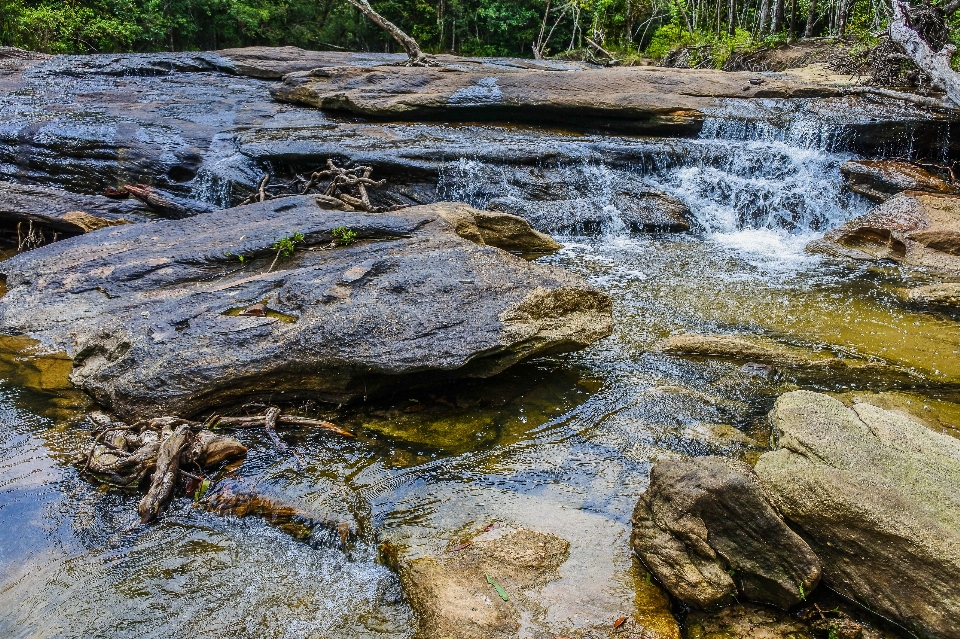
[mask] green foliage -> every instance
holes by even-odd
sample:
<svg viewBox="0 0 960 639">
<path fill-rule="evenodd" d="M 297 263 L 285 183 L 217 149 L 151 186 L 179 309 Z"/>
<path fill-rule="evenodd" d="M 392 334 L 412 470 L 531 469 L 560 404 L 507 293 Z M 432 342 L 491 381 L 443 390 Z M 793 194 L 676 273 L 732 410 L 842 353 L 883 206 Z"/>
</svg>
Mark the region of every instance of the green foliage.
<svg viewBox="0 0 960 639">
<path fill-rule="evenodd" d="M 337 227 L 331 232 L 337 245 L 348 246 L 356 241 L 357 233 L 354 231 L 345 227 Z"/>
<path fill-rule="evenodd" d="M 295 249 L 295 244 L 303 242 L 304 236 L 300 233 L 296 233 L 291 236 L 285 237 L 275 241 L 271 248 L 277 252 L 277 257 L 283 259 L 291 257 L 294 253 Z"/>
</svg>

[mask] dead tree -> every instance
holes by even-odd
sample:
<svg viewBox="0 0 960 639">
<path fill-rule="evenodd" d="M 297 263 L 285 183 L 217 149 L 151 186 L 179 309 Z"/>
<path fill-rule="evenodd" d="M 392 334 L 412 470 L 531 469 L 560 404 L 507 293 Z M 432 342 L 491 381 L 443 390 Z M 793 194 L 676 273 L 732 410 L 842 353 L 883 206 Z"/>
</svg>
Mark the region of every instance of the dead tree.
<svg viewBox="0 0 960 639">
<path fill-rule="evenodd" d="M 934 87 L 943 91 L 953 104 L 960 108 L 960 73 L 955 72 L 951 66 L 951 59 L 957 50 L 955 46 L 946 44 L 936 53 L 927 41 L 911 25 L 908 6 L 899 0 L 891 0 L 892 16 L 888 29 L 890 38 L 901 46 L 914 64 L 930 78 Z M 956 10 L 953 1 L 946 6 Z"/>
<path fill-rule="evenodd" d="M 415 39 L 409 36 L 398 27 L 375 11 L 367 0 L 347 0 L 369 20 L 384 30 L 403 47 L 408 56 L 407 66 L 440 66 L 437 61 L 423 53 Z"/>
</svg>

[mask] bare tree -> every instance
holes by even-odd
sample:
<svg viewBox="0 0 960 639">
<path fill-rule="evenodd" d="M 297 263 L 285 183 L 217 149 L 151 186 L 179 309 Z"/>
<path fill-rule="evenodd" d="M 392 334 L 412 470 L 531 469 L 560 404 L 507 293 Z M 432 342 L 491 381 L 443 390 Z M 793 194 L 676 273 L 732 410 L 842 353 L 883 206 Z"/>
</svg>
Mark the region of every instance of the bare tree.
<svg viewBox="0 0 960 639">
<path fill-rule="evenodd" d="M 899 0 L 891 0 L 892 17 L 889 24 L 888 31 L 891 40 L 899 44 L 918 68 L 930 77 L 934 86 L 942 90 L 953 104 L 960 108 L 960 74 L 951 68 L 951 59 L 958 49 L 954 46 L 946 43 L 939 52 L 934 52 L 931 47 L 911 25 L 907 6 Z M 960 4 L 951 1 L 945 7 L 959 8 Z"/>
<path fill-rule="evenodd" d="M 375 11 L 367 0 L 347 0 L 369 20 L 384 30 L 403 47 L 408 56 L 407 66 L 439 66 L 436 61 L 422 52 L 417 42 L 398 27 Z"/>
</svg>

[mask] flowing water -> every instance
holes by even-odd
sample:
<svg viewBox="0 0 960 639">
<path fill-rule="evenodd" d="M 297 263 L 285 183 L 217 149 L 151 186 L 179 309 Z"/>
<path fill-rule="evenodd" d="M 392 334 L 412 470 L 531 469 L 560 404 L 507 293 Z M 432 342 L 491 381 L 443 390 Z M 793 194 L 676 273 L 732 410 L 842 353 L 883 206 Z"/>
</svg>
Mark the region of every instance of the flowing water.
<svg viewBox="0 0 960 639">
<path fill-rule="evenodd" d="M 135 495 L 96 487 L 80 479 L 70 460 L 90 443 L 84 399 L 65 382 L 70 362 L 28 351 L 24 339 L 0 343 L 0 540 L 0 635 L 7 637 L 411 637 L 415 622 L 394 575 L 378 557 L 386 546 L 412 556 L 434 552 L 493 521 L 556 533 L 571 542 L 571 558 L 561 569 L 564 584 L 607 615 L 606 603 L 632 599 L 639 575 L 628 551 L 629 517 L 654 460 L 682 455 L 722 454 L 751 461 L 764 450 L 770 435 L 764 416 L 779 393 L 796 388 L 864 394 L 914 412 L 932 426 L 955 435 L 960 401 L 960 325 L 950 318 L 908 310 L 898 302 L 897 288 L 935 280 L 930 275 L 894 267 L 830 262 L 803 252 L 807 241 L 870 207 L 842 187 L 837 166 L 851 157 L 821 123 L 796 117 L 780 125 L 758 126 L 720 114 L 695 141 L 659 141 L 633 163 L 612 168 L 596 153 L 574 164 L 541 167 L 560 173 L 579 199 L 603 213 L 601 234 L 558 236 L 565 248 L 539 260 L 578 272 L 615 298 L 615 334 L 581 353 L 525 363 L 497 378 L 404 395 L 339 411 L 308 404 L 301 409 L 336 421 L 359 434 L 349 442 L 324 433 L 291 431 L 286 436 L 308 462 L 303 471 L 254 431 L 240 434 L 252 449 L 237 478 L 268 497 L 294 505 L 317 526 L 302 540 L 260 519 L 217 516 L 180 498 L 158 525 L 138 525 Z M 663 355 L 656 342 L 679 331 L 758 335 L 811 351 L 826 351 L 865 365 L 842 370 L 804 369 L 757 376 L 741 370 L 742 362 Z M 630 234 L 610 199 L 611 188 L 638 178 L 689 204 L 700 228 L 693 234 Z M 467 157 L 450 159 L 441 175 L 440 194 L 482 206 L 514 189 L 501 167 Z M 577 232 L 561 219 L 554 231 Z"/>
</svg>

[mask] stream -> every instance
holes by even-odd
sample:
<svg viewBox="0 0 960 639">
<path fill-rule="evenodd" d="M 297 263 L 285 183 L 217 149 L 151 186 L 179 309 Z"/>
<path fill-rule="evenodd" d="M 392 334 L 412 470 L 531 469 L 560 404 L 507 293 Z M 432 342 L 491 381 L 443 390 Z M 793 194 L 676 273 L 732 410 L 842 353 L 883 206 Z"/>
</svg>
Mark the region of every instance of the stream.
<svg viewBox="0 0 960 639">
<path fill-rule="evenodd" d="M 495 378 L 395 396 L 354 407 L 302 406 L 357 433 L 355 441 L 295 429 L 284 436 L 308 462 L 304 470 L 272 447 L 261 431 L 238 434 L 251 451 L 236 477 L 265 495 L 296 506 L 319 525 L 302 541 L 257 517 L 220 517 L 178 498 L 158 524 L 140 526 L 135 495 L 92 485 L 80 478 L 71 460 L 89 444 L 89 425 L 82 420 L 87 401 L 67 384 L 68 360 L 21 355 L 14 337 L 0 340 L 0 530 L 0 635 L 7 637 L 315 637 L 346 639 L 413 636 L 415 621 L 395 575 L 381 560 L 385 547 L 404 547 L 411 557 L 440 551 L 467 532 L 495 522 L 553 532 L 572 544 L 563 582 L 602 610 L 606 600 L 633 592 L 642 576 L 629 552 L 630 512 L 646 486 L 652 461 L 675 456 L 717 454 L 752 461 L 767 448 L 771 434 L 765 416 L 778 395 L 796 387 L 838 394 L 883 393 L 937 416 L 960 415 L 960 325 L 949 318 L 903 308 L 895 290 L 933 280 L 926 274 L 897 267 L 835 262 L 803 252 L 805 243 L 873 206 L 844 188 L 837 167 L 853 156 L 825 123 L 799 116 L 762 126 L 720 112 L 695 140 L 642 140 L 646 152 L 632 164 L 608 165 L 599 151 L 553 169 L 605 213 L 599 233 L 587 235 L 562 219 L 552 231 L 564 249 L 538 260 L 578 272 L 613 297 L 614 335 L 579 353 L 524 363 Z M 865 367 L 789 369 L 758 375 L 735 362 L 661 354 L 654 345 L 679 332 L 761 335 L 789 345 L 872 364 Z M 631 234 L 610 202 L 610 190 L 630 173 L 688 204 L 700 228 L 689 234 Z M 447 160 L 436 188 L 442 197 L 485 207 L 493 197 L 510 197 L 512 187 L 496 163 L 466 156 Z"/>
</svg>

